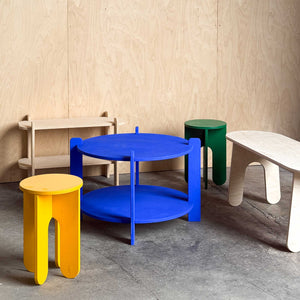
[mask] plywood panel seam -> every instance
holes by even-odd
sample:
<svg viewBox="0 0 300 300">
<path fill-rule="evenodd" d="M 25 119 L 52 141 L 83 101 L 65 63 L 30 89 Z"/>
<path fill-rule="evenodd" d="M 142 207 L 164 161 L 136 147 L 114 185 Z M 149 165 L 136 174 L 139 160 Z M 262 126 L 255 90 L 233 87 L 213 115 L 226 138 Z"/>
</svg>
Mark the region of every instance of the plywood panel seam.
<svg viewBox="0 0 300 300">
<path fill-rule="evenodd" d="M 216 13 L 217 11 L 216 18 L 216 36 L 217 34 L 216 41 L 216 99 L 218 104 L 219 102 L 219 66 L 219 0 L 217 0 L 216 3 Z"/>
<path fill-rule="evenodd" d="M 66 3 L 67 7 L 66 8 L 66 17 L 67 35 L 67 69 L 68 67 L 67 74 L 67 95 L 68 113 L 68 118 L 70 118 L 70 96 L 69 98 L 70 92 L 70 65 L 69 44 L 69 16 L 69 0 L 67 0 Z M 68 129 L 68 136 L 70 140 L 70 134 Z"/>
<path fill-rule="evenodd" d="M 67 38 L 67 69 L 68 67 L 67 74 L 67 94 L 68 112 L 68 118 L 70 118 L 70 50 L 69 30 L 69 0 L 67 0 L 67 7 L 66 11 L 67 17 Z M 70 140 L 70 129 L 68 129 L 68 140 Z M 70 147 L 68 147 L 68 154 L 70 154 Z"/>
<path fill-rule="evenodd" d="M 70 118 L 70 78 L 70 49 L 69 30 L 69 0 L 67 0 L 66 3 L 66 22 L 67 30 L 66 28 L 67 34 L 67 74 L 67 96 L 68 114 L 68 118 Z M 68 139 L 70 142 L 70 129 L 68 129 Z M 68 154 L 70 154 L 70 147 L 68 147 Z"/>
</svg>

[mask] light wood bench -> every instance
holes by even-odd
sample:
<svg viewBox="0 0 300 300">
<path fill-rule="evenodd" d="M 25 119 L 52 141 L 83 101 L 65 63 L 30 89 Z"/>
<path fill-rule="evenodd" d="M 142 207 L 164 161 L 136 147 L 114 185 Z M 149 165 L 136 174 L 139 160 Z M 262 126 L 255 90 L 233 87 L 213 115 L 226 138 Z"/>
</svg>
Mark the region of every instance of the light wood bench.
<svg viewBox="0 0 300 300">
<path fill-rule="evenodd" d="M 258 162 L 263 165 L 265 173 L 265 184 L 267 201 L 271 204 L 277 203 L 281 199 L 279 170 L 279 166 L 293 173 L 293 187 L 291 204 L 290 208 L 289 225 L 287 240 L 287 248 L 294 253 L 300 251 L 300 142 L 276 133 L 259 131 L 237 131 L 226 134 L 226 138 L 233 143 L 233 147 L 228 196 L 229 202 L 232 206 L 237 206 L 242 202 L 243 196 L 243 188 L 245 171 L 249 163 L 254 162 Z"/>
<path fill-rule="evenodd" d="M 70 155 L 36 156 L 35 153 L 35 136 L 36 131 L 54 130 L 61 129 L 90 128 L 106 128 L 106 134 L 108 134 L 110 128 L 114 128 L 113 132 L 116 134 L 118 131 L 118 126 L 119 124 L 117 118 L 108 117 L 106 112 L 105 117 L 93 117 L 71 118 L 55 119 L 35 120 L 31 120 L 28 115 L 28 120 L 19 122 L 18 125 L 20 129 L 27 131 L 27 157 L 19 159 L 18 162 L 19 168 L 28 170 L 28 176 L 35 175 L 35 170 L 40 169 L 70 167 Z M 89 166 L 106 165 L 106 175 L 108 178 L 110 173 L 109 169 L 110 165 L 114 164 L 114 181 L 115 185 L 119 185 L 119 179 L 118 166 L 117 162 L 109 161 L 86 156 L 83 156 L 83 166 Z"/>
</svg>

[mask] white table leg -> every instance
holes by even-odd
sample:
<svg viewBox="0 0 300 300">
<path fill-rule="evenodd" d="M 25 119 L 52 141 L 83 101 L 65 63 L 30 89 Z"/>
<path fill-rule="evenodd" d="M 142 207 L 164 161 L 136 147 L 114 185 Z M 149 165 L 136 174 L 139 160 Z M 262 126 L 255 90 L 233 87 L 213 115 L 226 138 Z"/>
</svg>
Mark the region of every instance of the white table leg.
<svg viewBox="0 0 300 300">
<path fill-rule="evenodd" d="M 287 241 L 287 247 L 290 251 L 295 252 L 296 252 L 300 251 L 300 173 L 294 173 L 293 184 L 292 197 L 290 209 L 289 225 Z"/>
<path fill-rule="evenodd" d="M 253 162 L 257 162 L 261 164 L 264 168 L 265 186 L 266 198 L 269 204 L 274 204 L 280 201 L 281 195 L 280 186 L 279 167 L 273 163 L 267 160 L 262 158 L 258 155 L 247 150 L 241 147 L 236 144 L 233 144 L 232 160 L 231 165 L 230 177 L 229 186 L 229 202 L 232 206 L 236 206 L 241 204 L 243 196 L 243 187 L 244 183 L 245 171 L 248 165 Z"/>
<path fill-rule="evenodd" d="M 252 154 L 243 148 L 233 143 L 232 159 L 231 164 L 230 175 L 228 195 L 228 199 L 229 203 L 233 206 L 237 206 L 241 204 L 243 197 L 243 191 L 245 172 L 248 165 L 251 162 Z"/>
<path fill-rule="evenodd" d="M 265 181 L 265 190 L 267 202 L 271 204 L 275 204 L 279 202 L 281 197 L 280 182 L 279 167 L 273 163 L 264 159 L 259 159 L 261 160 L 259 162 L 263 165 L 264 169 Z"/>
</svg>

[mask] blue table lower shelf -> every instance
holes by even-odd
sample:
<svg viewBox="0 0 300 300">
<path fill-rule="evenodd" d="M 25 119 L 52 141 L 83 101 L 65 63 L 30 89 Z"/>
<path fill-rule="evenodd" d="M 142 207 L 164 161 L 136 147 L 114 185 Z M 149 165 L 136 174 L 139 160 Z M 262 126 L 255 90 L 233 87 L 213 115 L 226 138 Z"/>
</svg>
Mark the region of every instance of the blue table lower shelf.
<svg viewBox="0 0 300 300">
<path fill-rule="evenodd" d="M 180 217 L 190 212 L 193 206 L 192 204 L 188 202 L 188 196 L 183 192 L 164 187 L 145 185 L 136 185 L 135 189 L 136 193 L 136 199 L 135 222 L 140 224 L 145 223 L 152 223 L 166 221 Z M 81 204 L 81 209 L 83 213 L 91 217 L 105 221 L 121 223 L 130 223 L 130 185 L 124 185 L 122 186 L 116 186 L 108 187 L 92 191 L 84 195 Z"/>
</svg>

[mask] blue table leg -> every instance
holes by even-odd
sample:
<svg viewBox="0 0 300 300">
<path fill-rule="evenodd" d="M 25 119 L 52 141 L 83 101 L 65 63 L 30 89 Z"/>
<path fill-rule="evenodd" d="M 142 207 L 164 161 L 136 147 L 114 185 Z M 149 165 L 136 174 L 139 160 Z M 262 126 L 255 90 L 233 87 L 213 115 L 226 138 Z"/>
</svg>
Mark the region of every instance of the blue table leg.
<svg viewBox="0 0 300 300">
<path fill-rule="evenodd" d="M 189 221 L 201 221 L 201 193 L 200 170 L 201 166 L 200 161 L 200 152 L 201 146 L 200 139 L 196 138 L 191 138 L 188 143 L 193 146 L 193 150 L 189 153 L 188 160 L 188 201 L 193 203 L 193 207 L 188 216 Z"/>
<path fill-rule="evenodd" d="M 140 162 L 136 161 L 136 185 L 139 185 L 139 163 Z M 135 129 L 135 134 L 138 134 L 139 132 L 139 128 L 137 125 Z"/>
<path fill-rule="evenodd" d="M 139 185 L 139 163 L 137 160 L 136 165 L 136 176 L 135 174 L 136 180 L 136 185 Z"/>
<path fill-rule="evenodd" d="M 135 241 L 135 173 L 134 166 L 135 168 L 134 155 L 134 151 L 131 151 L 130 160 L 130 183 L 131 187 L 130 208 L 131 228 L 131 245 L 134 245 Z"/>
<path fill-rule="evenodd" d="M 81 144 L 82 143 L 82 139 L 80 138 L 71 138 L 70 143 L 70 174 L 73 175 L 83 178 L 83 157 L 82 153 L 78 151 L 77 146 Z M 80 196 L 81 202 L 83 199 L 83 186 L 80 190 Z M 81 221 L 82 219 L 82 212 L 81 214 Z"/>
<path fill-rule="evenodd" d="M 82 143 L 82 139 L 80 138 L 71 138 L 70 143 L 70 174 L 73 175 L 77 176 L 81 178 L 83 177 L 83 164 L 82 153 L 77 150 L 77 146 L 81 144 Z"/>
</svg>

